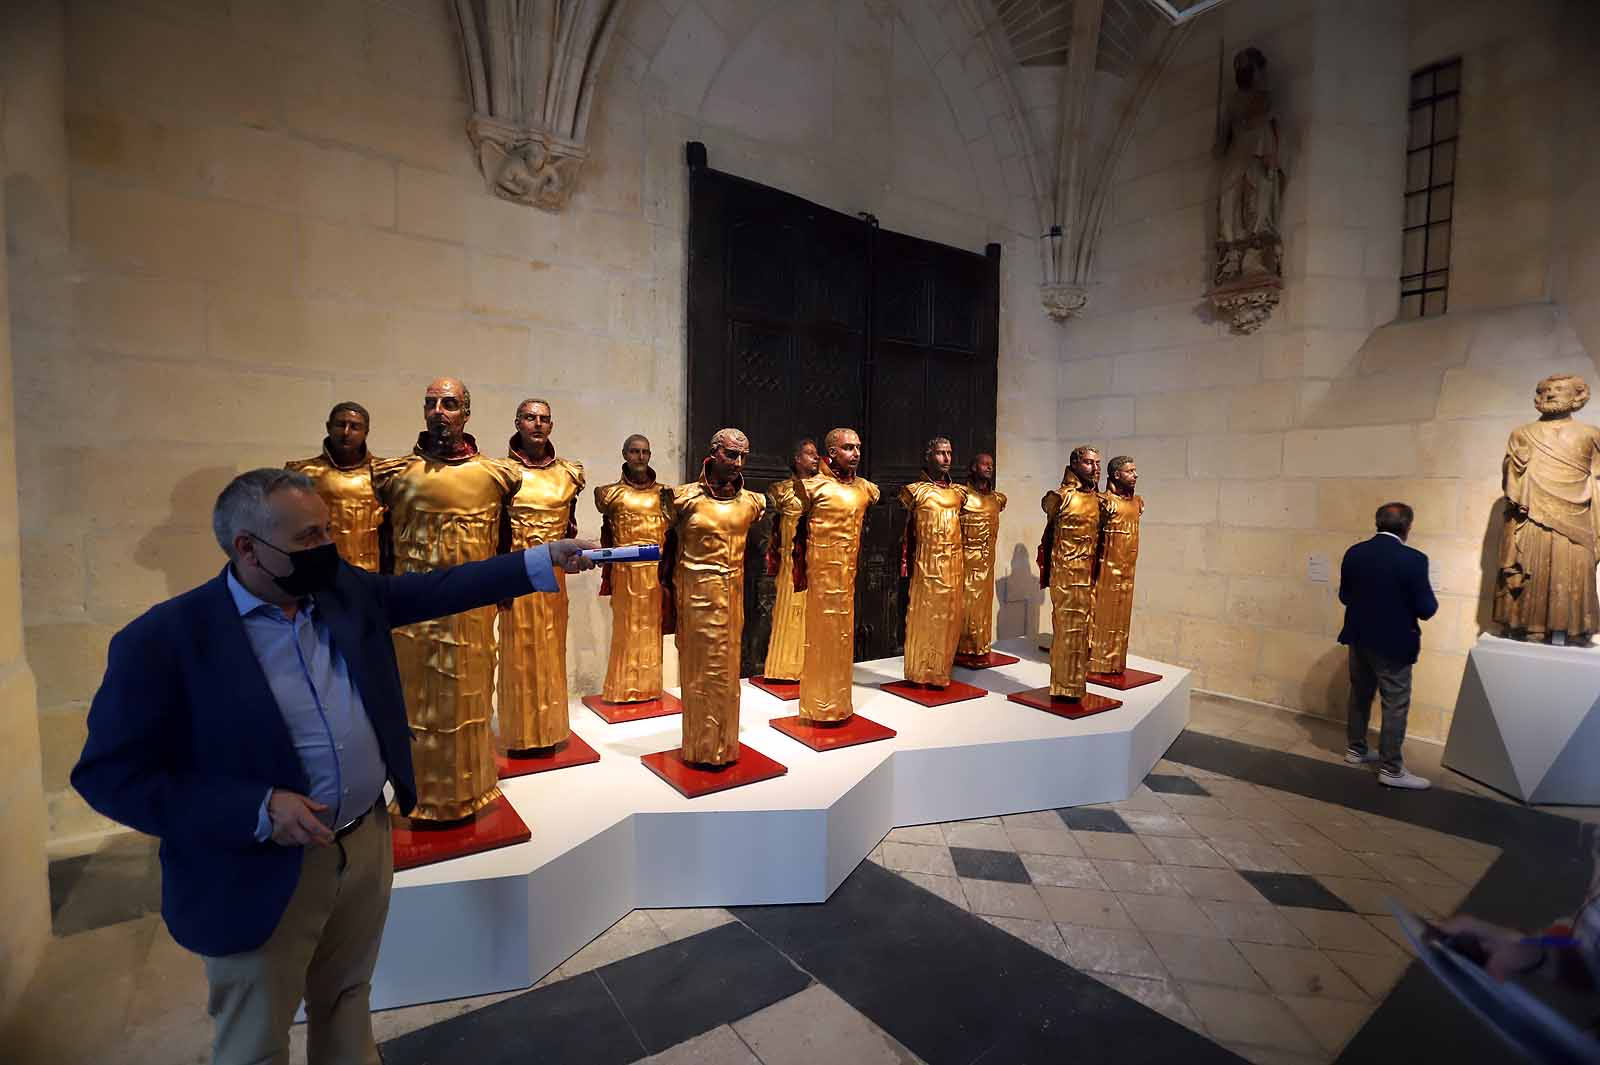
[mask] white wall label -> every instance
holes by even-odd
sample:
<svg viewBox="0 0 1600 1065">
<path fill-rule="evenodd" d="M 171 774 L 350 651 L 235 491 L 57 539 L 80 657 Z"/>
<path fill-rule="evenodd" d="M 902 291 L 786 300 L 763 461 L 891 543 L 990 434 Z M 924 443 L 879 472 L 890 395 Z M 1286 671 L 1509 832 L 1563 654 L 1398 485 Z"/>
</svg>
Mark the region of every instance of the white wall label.
<svg viewBox="0 0 1600 1065">
<path fill-rule="evenodd" d="M 1330 581 L 1331 564 L 1328 556 L 1312 554 L 1307 557 L 1307 575 L 1309 580 L 1315 582 L 1326 583 Z"/>
</svg>

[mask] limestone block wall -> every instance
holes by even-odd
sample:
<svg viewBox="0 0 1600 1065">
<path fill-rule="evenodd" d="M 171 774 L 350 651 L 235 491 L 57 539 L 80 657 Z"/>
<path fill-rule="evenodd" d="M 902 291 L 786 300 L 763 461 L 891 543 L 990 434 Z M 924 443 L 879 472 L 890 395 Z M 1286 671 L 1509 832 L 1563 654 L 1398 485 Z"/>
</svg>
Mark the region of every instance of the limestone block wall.
<svg viewBox="0 0 1600 1065">
<path fill-rule="evenodd" d="M 684 440 L 686 140 L 706 141 L 712 164 L 849 212 L 871 211 L 888 227 L 971 248 L 1004 244 L 999 463 L 1002 487 L 1024 502 L 1054 478 L 1057 334 L 1037 308 L 1036 210 L 1015 116 L 966 5 L 947 0 L 635 0 L 619 33 L 590 129 L 591 156 L 570 206 L 558 216 L 504 203 L 485 191 L 463 130 L 467 106 L 449 6 L 433 0 L 359 0 L 337 4 L 168 5 L 119 0 L 71 0 L 65 7 L 71 243 L 67 262 L 37 265 L 14 278 L 22 562 L 26 647 L 37 674 L 50 833 L 58 849 L 108 828 L 66 786 L 111 632 L 152 603 L 214 575 L 223 563 L 206 526 L 213 496 L 235 471 L 315 453 L 330 404 L 351 397 L 372 409 L 374 451 L 394 455 L 414 443 L 424 382 L 441 372 L 461 375 L 473 390 L 472 430 L 484 448 L 502 454 L 518 400 L 536 394 L 552 400 L 557 451 L 588 465 L 591 485 L 614 478 L 627 433 L 649 434 L 662 477 L 679 478 L 702 444 Z M 596 690 L 603 672 L 610 612 L 582 581 L 572 599 L 569 674 L 575 692 Z M 1041 523 L 1022 505 L 1007 524 L 1003 549 L 1021 574 L 1002 588 L 1002 631 L 1021 632 L 1034 590 L 1026 556 Z M 591 499 L 578 512 L 582 533 L 599 531 Z"/>
<path fill-rule="evenodd" d="M 1550 303 L 1557 256 L 1549 160 L 1568 131 L 1552 120 L 1521 126 L 1536 106 L 1517 104 L 1519 79 L 1563 84 L 1563 71 L 1533 73 L 1556 57 L 1562 3 L 1530 4 L 1534 18 L 1453 18 L 1458 5 L 1238 0 L 1201 21 L 1154 96 L 1123 161 L 1088 317 L 1064 331 L 1058 418 L 1062 449 L 1083 441 L 1138 458 L 1148 508 L 1133 635 L 1135 650 L 1196 668 L 1196 686 L 1321 714 L 1342 716 L 1346 694 L 1336 574 L 1344 548 L 1371 533 L 1373 510 L 1393 498 L 1417 507 L 1413 543 L 1432 557 L 1442 611 L 1425 629 L 1410 723 L 1413 736 L 1444 737 L 1469 648 L 1478 635 L 1485 559 L 1498 534 L 1491 521 L 1506 433 L 1532 416 L 1532 387 L 1556 369 L 1595 374 L 1566 303 Z M 1232 336 L 1204 312 L 1215 187 L 1210 153 L 1219 37 L 1227 55 L 1252 43 L 1267 53 L 1289 171 L 1284 206 L 1286 292 L 1273 318 L 1254 336 Z M 1412 68 L 1453 54 L 1464 56 L 1460 178 L 1450 313 L 1442 318 L 1396 325 L 1407 79 Z M 1594 282 L 1568 270 L 1565 296 L 1595 298 Z M 1328 557 L 1336 578 L 1325 584 L 1308 579 L 1308 558 Z M 1513 241 L 1501 228 L 1508 213 L 1524 217 L 1535 235 Z M 1476 233 L 1507 255 L 1475 251 Z"/>
<path fill-rule="evenodd" d="M 61 21 L 55 4 L 30 0 L 0 10 L 0 231 L 6 238 L 0 249 L 0 832 L 6 841 L 5 861 L 0 861 L 0 944 L 0 1025 L 14 1008 L 44 952 L 51 930 L 45 842 L 47 826 L 41 781 L 39 725 L 34 677 L 25 656 L 20 578 L 22 524 L 17 485 L 18 408 L 28 401 L 12 387 L 12 260 L 49 255 L 65 238 L 64 144 L 61 135 L 62 52 Z"/>
</svg>

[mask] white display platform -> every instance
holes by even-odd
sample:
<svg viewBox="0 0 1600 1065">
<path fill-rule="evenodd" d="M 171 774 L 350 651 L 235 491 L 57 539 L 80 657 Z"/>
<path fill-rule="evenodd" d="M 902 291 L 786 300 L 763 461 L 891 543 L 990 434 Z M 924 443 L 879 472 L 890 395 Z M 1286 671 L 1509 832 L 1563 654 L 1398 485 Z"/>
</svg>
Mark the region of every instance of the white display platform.
<svg viewBox="0 0 1600 1065">
<path fill-rule="evenodd" d="M 1600 805 L 1600 725 L 1600 647 L 1556 647 L 1483 634 L 1469 655 L 1442 761 L 1444 765 L 1489 786 L 1530 803 Z"/>
<path fill-rule="evenodd" d="M 788 766 L 785 777 L 688 800 L 640 764 L 640 756 L 680 745 L 679 715 L 609 726 L 574 699 L 571 712 L 575 730 L 602 755 L 599 763 L 503 781 L 503 790 L 533 833 L 528 843 L 398 873 L 372 991 L 374 1009 L 529 987 L 632 909 L 822 902 L 894 827 L 1120 800 L 1131 794 L 1189 721 L 1189 671 L 1133 656 L 1128 664 L 1163 674 L 1163 680 L 1125 692 L 1101 691 L 1124 701 L 1119 709 L 1073 721 L 1007 701 L 1005 694 L 1048 684 L 1048 663 L 1024 638 L 998 642 L 996 648 L 1023 658 L 1015 665 L 980 671 L 956 670 L 957 678 L 991 690 L 984 698 L 929 709 L 874 687 L 902 677 L 900 658 L 856 664 L 855 711 L 899 731 L 894 739 L 818 753 L 768 726 L 768 719 L 795 714 L 797 708 L 745 683 L 741 710 L 741 741 Z"/>
</svg>

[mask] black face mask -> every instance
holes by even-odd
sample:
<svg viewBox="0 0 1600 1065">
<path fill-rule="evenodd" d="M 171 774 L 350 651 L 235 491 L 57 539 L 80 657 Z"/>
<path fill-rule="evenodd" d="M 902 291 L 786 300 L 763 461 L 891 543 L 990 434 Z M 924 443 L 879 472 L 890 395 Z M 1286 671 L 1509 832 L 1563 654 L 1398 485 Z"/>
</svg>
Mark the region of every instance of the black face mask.
<svg viewBox="0 0 1600 1065">
<path fill-rule="evenodd" d="M 272 575 L 275 583 L 287 594 L 297 597 L 314 594 L 332 587 L 341 561 L 336 545 L 331 542 L 316 547 L 294 551 L 286 551 L 251 534 L 252 539 L 258 544 L 267 546 L 289 559 L 293 568 L 287 576 Z"/>
</svg>

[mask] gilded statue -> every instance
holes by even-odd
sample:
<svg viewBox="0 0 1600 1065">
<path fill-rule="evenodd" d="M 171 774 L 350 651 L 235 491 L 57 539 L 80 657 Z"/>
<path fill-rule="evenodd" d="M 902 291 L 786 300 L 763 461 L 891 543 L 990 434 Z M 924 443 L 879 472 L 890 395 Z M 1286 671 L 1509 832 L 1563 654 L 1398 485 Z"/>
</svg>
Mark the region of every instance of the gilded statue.
<svg viewBox="0 0 1600 1065">
<path fill-rule="evenodd" d="M 776 594 L 771 616 L 771 629 L 763 674 L 764 679 L 798 682 L 804 661 L 806 593 L 795 589 L 792 546 L 795 540 L 802 507 L 798 485 L 802 481 L 817 474 L 821 460 L 815 441 L 807 438 L 798 441 L 793 449 L 790 466 L 793 478 L 774 482 L 768 489 L 768 504 L 774 512 L 773 533 L 769 541 L 767 556 L 768 575 L 776 577 Z"/>
<path fill-rule="evenodd" d="M 474 814 L 500 796 L 491 723 L 495 671 L 494 606 L 488 606 L 393 630 L 393 638 L 411 727 L 418 796 L 412 820 L 455 821 Z M 521 471 L 511 463 L 482 456 L 465 426 L 470 415 L 471 394 L 460 380 L 440 377 L 426 388 L 423 411 L 426 426 L 409 456 L 374 461 L 372 477 L 377 496 L 389 512 L 393 530 L 393 570 L 398 574 L 423 572 L 490 557 L 508 546 L 507 511 L 521 484 Z"/>
<path fill-rule="evenodd" d="M 1047 521 L 1038 556 L 1042 586 L 1049 589 L 1052 602 L 1053 636 L 1051 646 L 1051 698 L 1081 700 L 1086 691 L 1091 622 L 1094 606 L 1094 581 L 1100 541 L 1102 507 L 1098 487 L 1101 463 L 1098 450 L 1086 444 L 1073 449 L 1060 487 L 1045 494 L 1041 502 Z"/>
<path fill-rule="evenodd" d="M 500 742 L 513 757 L 541 754 L 566 741 L 570 735 L 566 665 L 568 607 L 565 574 L 557 570 L 558 593 L 528 593 L 502 608 L 500 619 L 500 657 L 498 703 Z M 521 476 L 520 485 L 509 507 L 512 550 L 576 536 L 576 504 L 585 484 L 582 464 L 558 458 L 550 438 L 554 416 L 549 402 L 533 398 L 518 404 L 508 454 Z"/>
<path fill-rule="evenodd" d="M 371 418 L 365 407 L 351 400 L 334 405 L 327 419 L 325 437 L 320 456 L 287 462 L 284 467 L 307 475 L 330 510 L 330 533 L 342 560 L 373 573 L 385 569 L 387 531 L 384 527 L 386 510 L 374 491 L 372 470 L 376 457 L 370 454 L 366 444 Z"/>
<path fill-rule="evenodd" d="M 725 428 L 714 435 L 698 481 L 674 489 L 668 504 L 669 536 L 661 567 L 668 578 L 676 606 L 676 636 L 682 681 L 682 760 L 693 765 L 717 767 L 731 764 L 739 758 L 740 677 L 746 543 L 750 528 L 759 520 L 766 506 L 762 495 L 745 489 L 742 471 L 750 450 L 748 438 L 738 429 Z"/>
<path fill-rule="evenodd" d="M 995 489 L 996 465 L 993 454 L 979 452 L 969 465 L 966 495 L 960 517 L 964 558 L 962 571 L 964 590 L 960 639 L 957 646 L 957 660 L 986 658 L 991 652 L 994 634 L 995 556 L 1001 513 L 1006 507 L 1006 496 Z"/>
<path fill-rule="evenodd" d="M 953 447 L 948 438 L 935 437 L 926 444 L 922 479 L 902 487 L 898 501 L 909 511 L 902 548 L 902 576 L 910 579 L 904 650 L 904 675 L 907 682 L 942 689 L 950 684 L 952 667 L 960 635 L 964 594 L 962 525 L 961 518 L 968 492 L 966 486 L 952 482 Z"/>
<path fill-rule="evenodd" d="M 1596 586 L 1596 539 L 1600 518 L 1595 505 L 1595 480 L 1600 474 L 1600 428 L 1576 421 L 1571 415 L 1586 404 L 1591 393 L 1583 378 L 1562 373 L 1540 381 L 1533 400 L 1541 418 L 1512 431 L 1503 463 L 1504 522 L 1492 616 L 1508 635 L 1519 639 L 1584 643 L 1600 628 L 1600 614 Z"/>
<path fill-rule="evenodd" d="M 1090 643 L 1089 672 L 1096 674 L 1120 674 L 1126 670 L 1136 563 L 1138 554 L 1140 522 L 1145 503 L 1135 492 L 1138 474 L 1135 461 L 1130 456 L 1115 456 L 1108 462 L 1106 473 L 1106 490 L 1101 496 L 1102 519 L 1099 571 L 1095 586 Z"/>
<path fill-rule="evenodd" d="M 601 695 L 606 702 L 621 703 L 658 699 L 662 692 L 663 595 L 657 565 L 647 562 L 605 564 L 599 594 L 611 598 L 612 632 L 607 669 Z M 662 545 L 666 534 L 666 514 L 663 504 L 663 491 L 650 464 L 651 442 L 641 434 L 632 434 L 624 441 L 622 474 L 619 481 L 595 488 L 594 499 L 602 520 L 600 542 L 603 547 Z"/>
<path fill-rule="evenodd" d="M 1214 155 L 1220 158 L 1212 303 L 1236 333 L 1252 333 L 1264 323 L 1278 301 L 1282 273 L 1280 221 L 1284 176 L 1279 129 L 1267 80 L 1267 58 L 1253 46 L 1236 53 L 1233 63 L 1235 87 L 1218 122 Z"/>
<path fill-rule="evenodd" d="M 803 723 L 842 723 L 853 717 L 852 686 L 854 651 L 856 573 L 866 511 L 881 498 L 878 486 L 857 474 L 863 448 L 858 434 L 850 428 L 835 428 L 824 439 L 825 458 L 816 475 L 797 482 L 802 509 L 793 546 L 795 589 L 806 592 L 806 644 L 798 715 Z"/>
</svg>

